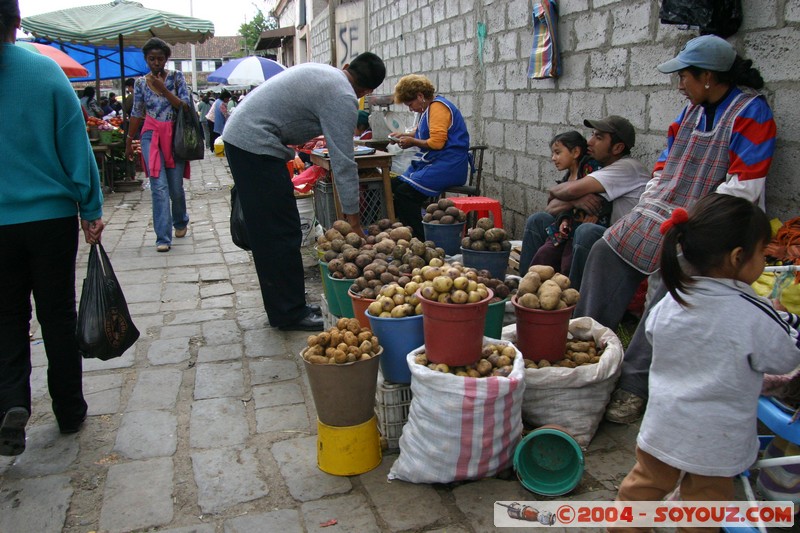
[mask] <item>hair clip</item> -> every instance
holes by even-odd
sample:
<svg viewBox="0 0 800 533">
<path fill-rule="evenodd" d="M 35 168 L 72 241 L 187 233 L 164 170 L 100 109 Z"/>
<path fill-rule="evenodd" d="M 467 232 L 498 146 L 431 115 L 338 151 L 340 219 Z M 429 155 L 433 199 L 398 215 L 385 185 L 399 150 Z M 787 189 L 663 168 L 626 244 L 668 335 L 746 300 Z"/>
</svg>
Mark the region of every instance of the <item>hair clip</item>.
<svg viewBox="0 0 800 533">
<path fill-rule="evenodd" d="M 671 229 L 675 226 L 688 222 L 688 214 L 686 210 L 680 207 L 675 209 L 672 213 L 670 218 L 661 223 L 660 228 L 660 233 L 664 235 Z"/>
</svg>

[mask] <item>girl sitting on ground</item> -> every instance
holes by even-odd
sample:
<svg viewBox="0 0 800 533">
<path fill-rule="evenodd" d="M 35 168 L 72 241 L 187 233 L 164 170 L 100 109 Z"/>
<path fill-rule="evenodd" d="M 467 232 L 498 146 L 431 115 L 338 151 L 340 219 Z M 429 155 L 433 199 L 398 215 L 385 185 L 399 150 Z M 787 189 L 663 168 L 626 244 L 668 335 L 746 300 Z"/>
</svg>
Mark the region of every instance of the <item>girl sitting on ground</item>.
<svg viewBox="0 0 800 533">
<path fill-rule="evenodd" d="M 654 350 L 649 376 L 649 400 L 637 439 L 636 464 L 620 485 L 617 501 L 658 501 L 672 491 L 680 481 L 680 494 L 684 501 L 730 501 L 734 499 L 733 477 L 750 467 L 757 458 L 759 447 L 757 435 L 757 403 L 765 373 L 786 374 L 800 364 L 799 316 L 775 310 L 769 300 L 757 296 L 750 286 L 764 270 L 764 248 L 771 238 L 770 222 L 762 210 L 747 199 L 715 193 L 700 199 L 688 213 L 680 207 L 660 226 L 664 238 L 660 267 L 668 294 L 654 306 L 646 322 L 645 333 Z"/>
<path fill-rule="evenodd" d="M 605 200 L 598 216 L 590 215 L 579 209 L 573 208 L 558 215 L 554 223 L 546 228 L 547 239 L 534 255 L 531 265 L 549 265 L 562 274 L 569 275 L 573 252 L 572 235 L 575 228 L 582 222 L 590 222 L 608 226 L 611 212 L 611 203 Z M 600 165 L 587 155 L 587 140 L 577 131 L 573 130 L 556 135 L 550 142 L 551 159 L 557 170 L 566 172 L 560 183 L 580 179 L 598 169 Z"/>
</svg>

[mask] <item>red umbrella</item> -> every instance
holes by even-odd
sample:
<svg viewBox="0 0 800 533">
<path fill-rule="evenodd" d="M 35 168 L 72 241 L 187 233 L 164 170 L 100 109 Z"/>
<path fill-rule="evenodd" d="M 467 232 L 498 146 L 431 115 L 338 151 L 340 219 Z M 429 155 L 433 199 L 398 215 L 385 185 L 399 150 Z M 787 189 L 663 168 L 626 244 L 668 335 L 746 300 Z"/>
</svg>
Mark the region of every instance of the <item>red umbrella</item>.
<svg viewBox="0 0 800 533">
<path fill-rule="evenodd" d="M 88 76 L 88 71 L 82 65 L 60 50 L 50 46 L 42 44 L 23 41 L 16 41 L 16 45 L 32 52 L 46 56 L 54 60 L 65 73 L 69 77 L 84 77 Z"/>
</svg>

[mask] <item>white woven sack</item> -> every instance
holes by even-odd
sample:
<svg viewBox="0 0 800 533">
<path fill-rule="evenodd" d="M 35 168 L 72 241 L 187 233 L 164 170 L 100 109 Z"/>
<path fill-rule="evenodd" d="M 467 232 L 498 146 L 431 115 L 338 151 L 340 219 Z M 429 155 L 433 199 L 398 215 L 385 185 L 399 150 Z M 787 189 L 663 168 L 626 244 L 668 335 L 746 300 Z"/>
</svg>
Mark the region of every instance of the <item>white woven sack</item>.
<svg viewBox="0 0 800 533">
<path fill-rule="evenodd" d="M 522 418 L 526 425 L 534 427 L 550 424 L 562 426 L 584 448 L 588 447 L 601 421 L 621 370 L 623 351 L 621 342 L 612 330 L 585 316 L 570 320 L 569 331 L 570 337 L 579 340 L 594 340 L 598 346 L 606 346 L 599 363 L 574 368 L 552 367 L 525 370 L 525 381 L 526 385 L 522 409 Z M 516 323 L 503 328 L 502 339 L 516 343 Z"/>
<path fill-rule="evenodd" d="M 415 355 L 424 350 L 424 345 L 406 356 L 412 375 L 411 387 L 412 399 L 408 418 L 399 441 L 400 455 L 391 468 L 388 479 L 398 479 L 415 483 L 447 483 L 459 480 L 474 480 L 492 476 L 512 466 L 514 449 L 520 438 L 522 429 L 521 410 L 524 388 L 524 361 L 518 349 L 511 374 L 507 377 L 468 378 L 431 370 L 414 362 Z M 484 344 L 509 344 L 508 342 L 484 337 Z"/>
</svg>

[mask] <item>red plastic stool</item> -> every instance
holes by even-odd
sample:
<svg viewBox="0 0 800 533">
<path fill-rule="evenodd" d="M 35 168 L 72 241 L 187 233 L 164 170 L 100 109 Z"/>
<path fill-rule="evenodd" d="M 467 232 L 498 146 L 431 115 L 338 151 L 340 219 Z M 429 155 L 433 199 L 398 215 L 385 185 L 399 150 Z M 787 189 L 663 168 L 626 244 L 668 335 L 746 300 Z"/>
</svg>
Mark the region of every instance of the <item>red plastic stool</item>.
<svg viewBox="0 0 800 533">
<path fill-rule="evenodd" d="M 491 198 L 480 196 L 465 196 L 461 197 L 448 197 L 448 199 L 453 201 L 454 205 L 466 213 L 475 211 L 479 218 L 488 217 L 490 212 L 492 213 L 494 226 L 498 228 L 502 228 L 502 209 L 499 201 Z"/>
</svg>

